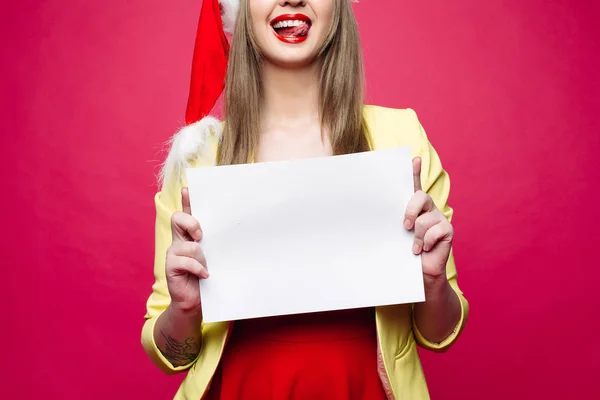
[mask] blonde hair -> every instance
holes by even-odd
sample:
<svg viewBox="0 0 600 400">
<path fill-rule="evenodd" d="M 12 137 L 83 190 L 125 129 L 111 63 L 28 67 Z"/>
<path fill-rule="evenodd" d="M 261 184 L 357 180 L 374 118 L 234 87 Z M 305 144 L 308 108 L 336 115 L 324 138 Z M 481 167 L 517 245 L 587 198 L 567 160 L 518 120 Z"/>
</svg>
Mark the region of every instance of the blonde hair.
<svg viewBox="0 0 600 400">
<path fill-rule="evenodd" d="M 352 9 L 347 0 L 335 0 L 332 24 L 324 45 L 318 56 L 321 67 L 320 78 L 320 97 L 319 105 L 321 125 L 329 135 L 331 141 L 333 153 L 337 155 L 366 151 L 370 150 L 369 135 L 363 117 L 364 85 L 364 70 L 358 30 Z M 250 18 L 248 0 L 242 0 L 235 29 L 233 35 L 225 87 L 225 123 L 217 157 L 217 165 L 241 164 L 251 162 L 251 156 L 258 143 L 262 90 L 260 77 L 261 55 L 253 35 Z"/>
</svg>

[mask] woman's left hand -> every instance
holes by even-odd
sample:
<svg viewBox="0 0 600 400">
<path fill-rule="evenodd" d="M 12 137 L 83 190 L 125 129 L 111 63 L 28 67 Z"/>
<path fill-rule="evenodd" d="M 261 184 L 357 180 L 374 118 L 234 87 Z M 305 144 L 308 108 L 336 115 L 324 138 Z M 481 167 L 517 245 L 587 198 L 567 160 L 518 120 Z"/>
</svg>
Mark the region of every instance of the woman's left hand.
<svg viewBox="0 0 600 400">
<path fill-rule="evenodd" d="M 421 159 L 417 156 L 413 161 L 414 194 L 406 207 L 404 227 L 409 230 L 414 228 L 415 234 L 413 249 L 414 254 L 421 254 L 422 267 L 425 281 L 438 281 L 442 278 L 446 279 L 446 264 L 449 258 L 454 231 L 452 226 L 441 211 L 437 209 L 432 198 L 422 190 L 420 177 L 421 169 Z"/>
</svg>

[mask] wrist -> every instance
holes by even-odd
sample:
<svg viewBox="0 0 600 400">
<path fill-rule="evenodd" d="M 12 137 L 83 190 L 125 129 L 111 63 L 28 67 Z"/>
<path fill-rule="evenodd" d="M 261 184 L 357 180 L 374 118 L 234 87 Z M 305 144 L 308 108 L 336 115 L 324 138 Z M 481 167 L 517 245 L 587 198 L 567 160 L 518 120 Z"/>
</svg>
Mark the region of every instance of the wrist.
<svg viewBox="0 0 600 400">
<path fill-rule="evenodd" d="M 168 314 L 169 321 L 173 324 L 181 323 L 185 321 L 187 324 L 191 323 L 200 324 L 202 320 L 202 311 L 200 306 L 196 307 L 183 307 L 176 303 L 171 303 L 165 312 Z"/>
<path fill-rule="evenodd" d="M 433 343 L 439 344 L 451 334 L 455 328 L 460 318 L 460 301 L 457 294 L 447 280 L 444 275 L 442 279 L 425 277 L 425 302 L 416 303 L 414 307 L 414 318 L 416 326 L 420 333 L 426 341 Z"/>
<path fill-rule="evenodd" d="M 448 297 L 453 291 L 445 275 L 435 276 L 437 277 L 426 276 L 425 274 L 424 279 L 424 285 L 426 301 L 432 300 L 443 299 Z"/>
</svg>

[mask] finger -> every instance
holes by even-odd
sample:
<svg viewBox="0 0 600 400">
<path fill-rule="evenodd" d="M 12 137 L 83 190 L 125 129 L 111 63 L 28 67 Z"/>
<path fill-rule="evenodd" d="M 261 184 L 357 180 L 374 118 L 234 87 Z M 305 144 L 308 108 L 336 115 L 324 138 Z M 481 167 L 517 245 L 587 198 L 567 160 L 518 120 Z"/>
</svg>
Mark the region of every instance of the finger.
<svg viewBox="0 0 600 400">
<path fill-rule="evenodd" d="M 444 220 L 440 222 L 428 229 L 424 237 L 424 241 L 423 250 L 427 252 L 431 250 L 439 243 L 444 241 L 451 242 L 454 234 L 452 225 L 444 219 Z"/>
<path fill-rule="evenodd" d="M 429 212 L 419 216 L 415 222 L 415 231 L 413 249 L 414 254 L 420 254 L 423 249 L 424 251 L 424 239 L 428 230 L 445 219 L 442 213 L 436 212 Z"/>
<path fill-rule="evenodd" d="M 202 231 L 199 222 L 195 218 L 188 214 L 183 212 L 175 212 L 171 218 L 172 235 L 173 241 L 183 241 L 192 240 L 199 241 L 202 237 Z"/>
<path fill-rule="evenodd" d="M 187 214 L 191 215 L 191 208 L 189 195 L 189 191 L 187 187 L 183 187 L 181 190 L 182 202 L 182 211 Z"/>
<path fill-rule="evenodd" d="M 201 279 L 205 279 L 209 277 L 208 271 L 201 263 L 194 259 L 189 257 L 179 256 L 172 254 L 168 254 L 167 257 L 167 266 L 168 264 L 167 273 L 169 276 L 173 276 L 182 275 L 188 273 L 196 276 Z"/>
<path fill-rule="evenodd" d="M 413 169 L 413 173 L 414 191 L 416 192 L 422 190 L 421 180 L 420 175 L 421 175 L 421 171 L 422 161 L 420 157 L 415 157 L 412 161 Z"/>
<path fill-rule="evenodd" d="M 431 197 L 427 194 L 422 191 L 418 191 L 413 195 L 408 204 L 405 213 L 405 217 L 404 225 L 406 229 L 412 229 L 416 220 L 420 214 L 433 210 L 435 206 Z"/>
<path fill-rule="evenodd" d="M 182 256 L 192 258 L 201 263 L 206 268 L 206 259 L 202 249 L 199 243 L 195 242 L 191 242 L 177 242 L 172 244 L 167 251 L 170 254 L 177 256 Z"/>
</svg>

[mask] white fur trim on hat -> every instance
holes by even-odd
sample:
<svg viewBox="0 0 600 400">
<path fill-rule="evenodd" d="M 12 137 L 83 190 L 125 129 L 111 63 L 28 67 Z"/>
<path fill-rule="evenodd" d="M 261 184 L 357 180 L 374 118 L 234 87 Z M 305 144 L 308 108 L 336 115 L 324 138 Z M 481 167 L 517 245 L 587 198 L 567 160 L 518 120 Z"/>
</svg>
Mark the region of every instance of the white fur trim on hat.
<svg viewBox="0 0 600 400">
<path fill-rule="evenodd" d="M 239 10 L 240 4 L 240 0 L 219 0 L 221 7 L 221 13 L 224 31 L 229 33 L 233 33 L 234 28 L 237 15 Z M 358 0 L 349 0 L 352 2 L 358 2 Z"/>
<path fill-rule="evenodd" d="M 212 149 L 207 148 L 210 136 L 220 140 L 222 133 L 222 129 L 221 122 L 216 118 L 208 116 L 203 118 L 199 121 L 181 128 L 169 141 L 170 149 L 167 157 L 161 169 L 159 176 L 159 182 L 166 186 L 174 183 L 173 180 L 181 180 L 184 169 L 190 167 L 192 161 L 208 154 L 213 158 Z"/>
<path fill-rule="evenodd" d="M 221 5 L 221 13 L 224 31 L 229 33 L 233 33 L 234 28 L 237 15 L 239 10 L 240 4 L 240 0 L 219 0 L 219 4 Z"/>
</svg>

